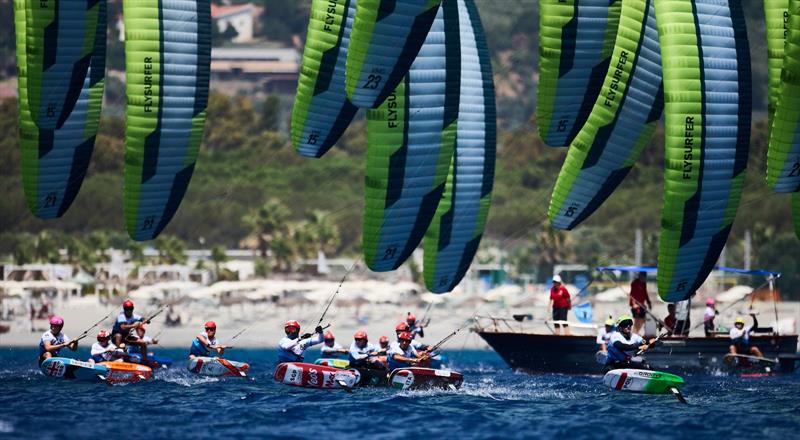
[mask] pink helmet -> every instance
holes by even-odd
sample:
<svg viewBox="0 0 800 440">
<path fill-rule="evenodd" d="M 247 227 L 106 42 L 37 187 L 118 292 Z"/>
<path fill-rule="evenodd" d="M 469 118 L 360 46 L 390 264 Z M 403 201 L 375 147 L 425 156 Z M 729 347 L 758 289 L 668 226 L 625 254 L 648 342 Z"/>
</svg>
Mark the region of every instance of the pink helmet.
<svg viewBox="0 0 800 440">
<path fill-rule="evenodd" d="M 54 315 L 49 318 L 49 324 L 52 326 L 62 326 L 64 323 L 64 319 L 58 315 Z"/>
<path fill-rule="evenodd" d="M 715 299 L 713 298 L 708 298 L 706 301 L 706 305 L 708 306 L 712 306 L 715 305 Z"/>
</svg>

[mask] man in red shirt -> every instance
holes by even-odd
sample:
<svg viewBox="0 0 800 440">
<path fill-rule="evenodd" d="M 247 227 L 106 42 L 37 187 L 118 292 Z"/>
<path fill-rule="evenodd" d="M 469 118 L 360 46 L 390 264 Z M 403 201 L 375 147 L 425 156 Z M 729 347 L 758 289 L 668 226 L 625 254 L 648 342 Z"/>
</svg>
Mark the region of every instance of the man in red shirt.
<svg viewBox="0 0 800 440">
<path fill-rule="evenodd" d="M 571 302 L 570 295 L 567 289 L 562 285 L 562 281 L 560 275 L 555 275 L 552 280 L 553 284 L 550 290 L 550 299 L 548 308 L 552 310 L 552 320 L 557 322 L 554 323 L 556 336 L 560 334 L 560 328 L 562 324 L 564 327 L 565 335 L 570 335 L 570 331 L 567 323 L 561 324 L 557 321 L 566 321 L 568 312 L 571 307 Z"/>
<path fill-rule="evenodd" d="M 647 277 L 647 272 L 639 272 L 637 279 L 633 280 L 631 284 L 629 303 L 631 310 L 631 314 L 634 320 L 633 332 L 637 334 L 645 322 L 646 314 L 646 310 L 653 308 L 647 292 L 647 287 L 646 283 Z M 647 308 L 644 307 L 645 303 Z"/>
</svg>

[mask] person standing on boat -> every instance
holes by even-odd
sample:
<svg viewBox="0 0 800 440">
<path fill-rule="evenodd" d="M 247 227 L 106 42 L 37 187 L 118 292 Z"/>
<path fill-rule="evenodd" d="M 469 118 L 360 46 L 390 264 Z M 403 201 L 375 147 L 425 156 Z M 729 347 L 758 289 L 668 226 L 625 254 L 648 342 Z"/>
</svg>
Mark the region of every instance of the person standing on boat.
<svg viewBox="0 0 800 440">
<path fill-rule="evenodd" d="M 638 351 L 643 351 L 649 348 L 649 345 L 655 342 L 654 338 L 647 342 L 640 336 L 632 331 L 633 323 L 633 318 L 628 315 L 621 315 L 617 321 L 617 331 L 612 334 L 608 344 L 608 355 L 606 363 L 606 369 L 629 368 L 650 369 L 649 365 L 639 356 L 633 356 Z"/>
<path fill-rule="evenodd" d="M 278 348 L 278 363 L 291 362 L 303 362 L 304 359 L 303 355 L 306 350 L 312 346 L 322 343 L 324 339 L 323 330 L 322 326 L 316 326 L 314 334 L 305 334 L 300 337 L 300 323 L 294 319 L 286 322 L 284 329 L 286 336 L 279 341 Z"/>
<path fill-rule="evenodd" d="M 324 343 L 320 350 L 322 358 L 326 358 L 341 359 L 345 358 L 349 351 L 340 344 L 335 342 L 335 337 L 332 331 L 327 331 L 324 336 Z"/>
<path fill-rule="evenodd" d="M 415 315 L 408 311 L 406 321 L 411 330 L 412 336 L 416 337 L 419 336 L 420 338 L 424 337 L 424 329 L 423 324 L 417 323 Z"/>
<path fill-rule="evenodd" d="M 42 334 L 39 345 L 39 357 L 38 362 L 40 366 L 46 359 L 52 357 L 58 357 L 60 350 L 65 347 L 76 352 L 78 345 L 78 341 L 71 341 L 69 337 L 62 332 L 64 321 L 62 317 L 55 315 L 49 318 L 50 329 Z"/>
<path fill-rule="evenodd" d="M 706 337 L 712 336 L 712 334 L 716 329 L 714 322 L 715 317 L 719 312 L 715 308 L 715 302 L 714 298 L 708 298 L 706 301 L 706 307 L 703 318 L 704 322 L 704 329 Z"/>
<path fill-rule="evenodd" d="M 127 299 L 122 303 L 123 312 L 118 315 L 111 332 L 113 342 L 116 346 L 120 346 L 128 336 L 133 328 L 138 326 L 143 319 L 140 315 L 134 313 L 134 301 Z"/>
<path fill-rule="evenodd" d="M 418 354 L 418 353 L 411 344 L 413 338 L 410 332 L 401 332 L 398 336 L 398 341 L 391 344 L 387 356 L 388 369 L 391 371 L 398 368 L 403 368 L 415 365 L 425 359 Z"/>
<path fill-rule="evenodd" d="M 207 321 L 204 325 L 205 333 L 199 333 L 193 341 L 190 350 L 189 359 L 192 359 L 196 357 L 222 357 L 224 354 L 225 346 L 219 344 L 216 336 L 217 326 L 214 321 Z"/>
<path fill-rule="evenodd" d="M 634 322 L 633 332 L 638 333 L 645 323 L 647 310 L 653 309 L 647 290 L 647 273 L 643 271 L 638 273 L 638 277 L 632 281 L 630 290 L 629 303 Z"/>
<path fill-rule="evenodd" d="M 354 340 L 349 349 L 349 356 L 350 366 L 355 367 L 363 367 L 377 369 L 384 369 L 383 365 L 375 358 L 378 354 L 378 347 L 368 342 L 368 337 L 366 331 L 360 330 L 354 334 Z"/>
<path fill-rule="evenodd" d="M 552 310 L 552 319 L 554 322 L 556 336 L 557 335 L 561 334 L 561 325 L 563 325 L 565 335 L 571 335 L 570 330 L 567 324 L 558 321 L 567 321 L 568 312 L 571 308 L 571 299 L 568 290 L 563 286 L 561 277 L 558 275 L 554 275 L 552 281 L 552 286 L 550 290 L 550 299 L 547 308 Z"/>
<path fill-rule="evenodd" d="M 669 335 L 672 335 L 676 327 L 677 318 L 676 317 L 676 306 L 672 303 L 667 304 L 668 315 L 663 319 L 663 323 Z M 659 321 L 658 325 L 659 327 L 659 332 L 664 328 Z"/>
<path fill-rule="evenodd" d="M 597 335 L 596 342 L 599 347 L 599 350 L 604 352 L 607 351 L 607 346 L 612 335 L 615 331 L 614 326 L 615 322 L 611 316 L 604 322 L 604 327 L 599 329 Z"/>
<path fill-rule="evenodd" d="M 758 326 L 758 322 L 756 318 L 755 314 L 751 314 L 753 321 L 753 325 L 749 327 L 745 328 L 745 321 L 743 317 L 737 317 L 735 321 L 734 328 L 731 329 L 729 334 L 732 343 L 729 349 L 730 354 L 737 355 L 737 354 L 752 355 L 760 358 L 764 357 L 760 349 L 754 345 L 750 345 L 749 334 L 755 330 Z"/>
</svg>

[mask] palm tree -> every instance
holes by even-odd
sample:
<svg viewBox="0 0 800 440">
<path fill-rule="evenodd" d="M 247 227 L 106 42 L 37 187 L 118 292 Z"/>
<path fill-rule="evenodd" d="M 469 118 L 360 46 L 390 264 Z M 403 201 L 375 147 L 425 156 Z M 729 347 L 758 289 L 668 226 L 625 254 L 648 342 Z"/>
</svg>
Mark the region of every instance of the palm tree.
<svg viewBox="0 0 800 440">
<path fill-rule="evenodd" d="M 59 246 L 57 238 L 48 230 L 41 230 L 36 236 L 33 242 L 33 256 L 34 260 L 40 262 L 55 263 L 59 262 L 60 258 Z"/>
<path fill-rule="evenodd" d="M 217 245 L 213 247 L 212 246 L 210 259 L 214 264 L 215 273 L 217 278 L 221 277 L 220 276 L 220 264 L 228 260 L 225 247 Z"/>
<path fill-rule="evenodd" d="M 320 210 L 313 210 L 309 218 L 308 223 L 314 234 L 314 240 L 318 251 L 325 253 L 334 253 L 340 244 L 340 236 L 339 231 L 335 223 L 331 220 L 331 216 L 329 212 Z"/>
<path fill-rule="evenodd" d="M 572 246 L 570 240 L 570 236 L 565 232 L 551 227 L 547 224 L 543 224 L 540 232 L 535 238 L 536 260 L 540 276 L 544 274 L 551 274 L 554 265 L 563 262 L 573 260 Z"/>
<path fill-rule="evenodd" d="M 186 262 L 186 258 L 185 254 L 186 248 L 186 243 L 182 240 L 175 236 L 161 234 L 156 240 L 156 247 L 159 253 L 159 262 L 163 264 L 182 264 Z"/>
<path fill-rule="evenodd" d="M 262 258 L 266 258 L 270 249 L 270 241 L 279 238 L 287 236 L 289 232 L 288 222 L 290 213 L 289 209 L 279 200 L 273 198 L 264 203 L 261 207 L 244 216 L 243 220 L 246 225 L 250 227 L 252 236 L 257 240 L 257 246 L 259 253 Z"/>
</svg>

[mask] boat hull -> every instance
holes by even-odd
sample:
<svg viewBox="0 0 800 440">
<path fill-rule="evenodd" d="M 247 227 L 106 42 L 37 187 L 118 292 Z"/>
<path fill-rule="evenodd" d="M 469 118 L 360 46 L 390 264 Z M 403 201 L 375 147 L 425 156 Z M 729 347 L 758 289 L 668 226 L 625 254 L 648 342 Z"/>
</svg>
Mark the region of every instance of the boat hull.
<svg viewBox="0 0 800 440">
<path fill-rule="evenodd" d="M 526 333 L 478 331 L 478 335 L 488 343 L 512 369 L 534 373 L 603 374 L 603 366 L 594 361 L 598 347 L 593 336 L 562 336 Z M 691 337 L 689 338 L 663 338 L 661 344 L 648 350 L 645 356 L 649 365 L 654 369 L 672 372 L 725 371 L 724 357 L 729 351 L 730 339 L 722 337 Z M 767 358 L 773 358 L 796 353 L 798 335 L 760 336 L 750 336 L 751 344 L 758 346 Z"/>
</svg>

